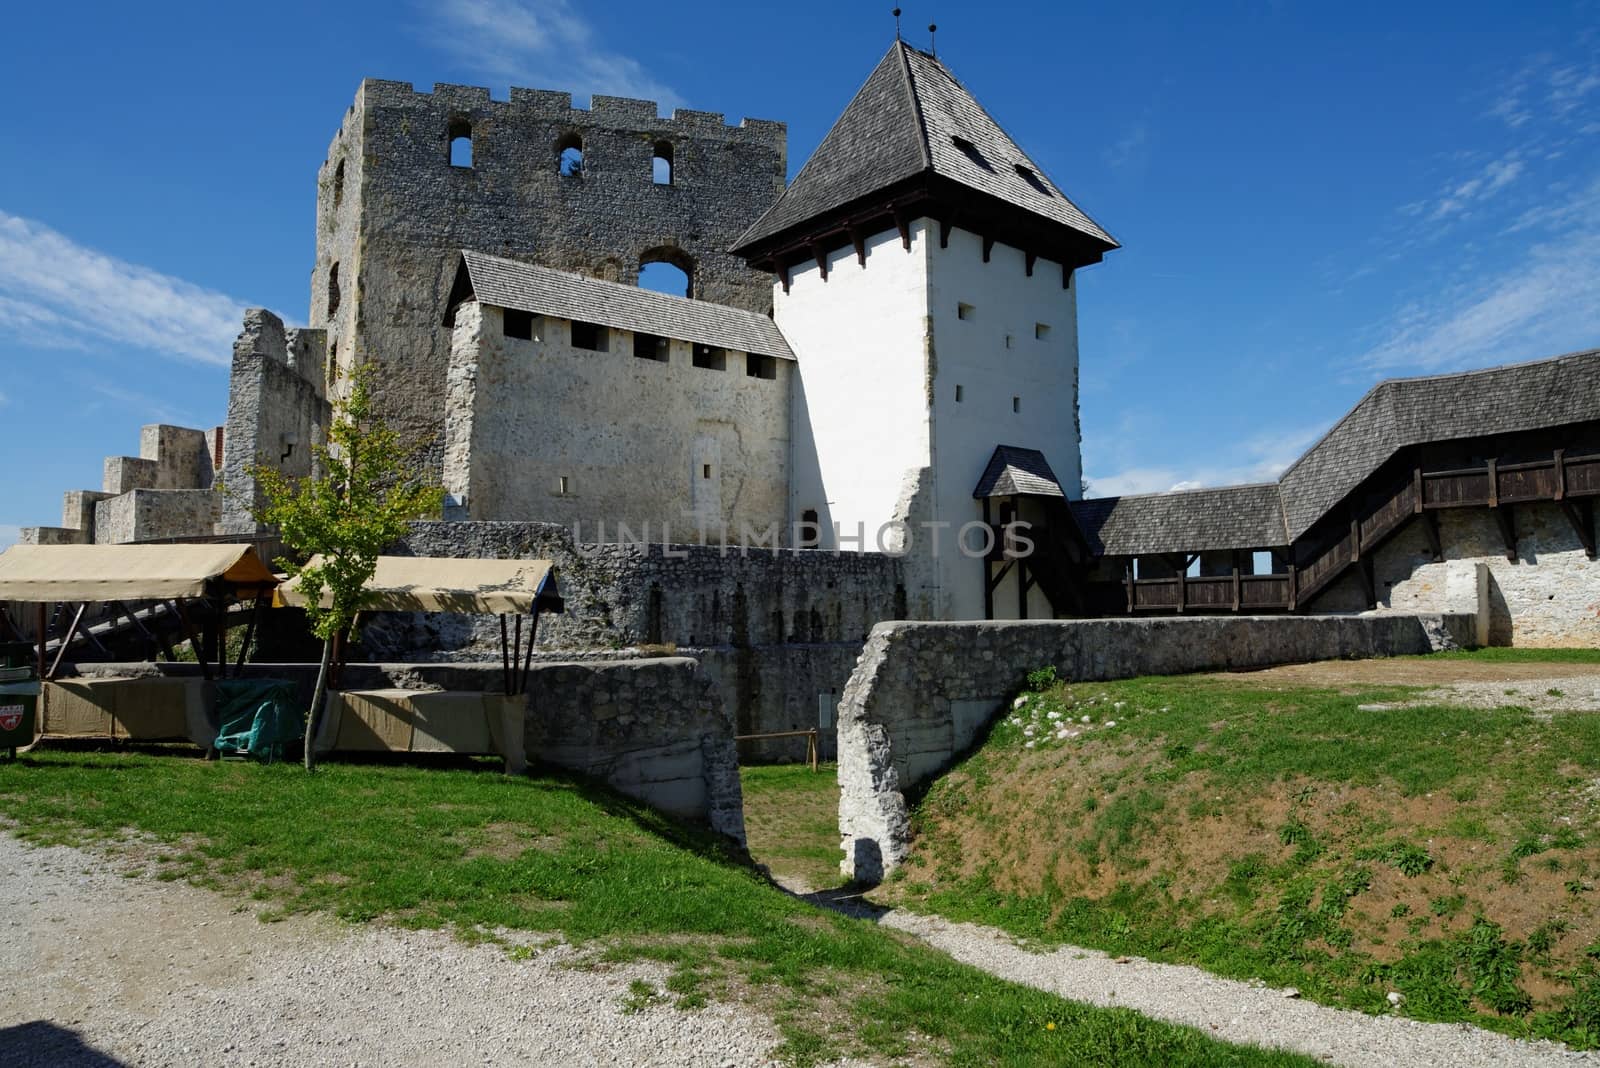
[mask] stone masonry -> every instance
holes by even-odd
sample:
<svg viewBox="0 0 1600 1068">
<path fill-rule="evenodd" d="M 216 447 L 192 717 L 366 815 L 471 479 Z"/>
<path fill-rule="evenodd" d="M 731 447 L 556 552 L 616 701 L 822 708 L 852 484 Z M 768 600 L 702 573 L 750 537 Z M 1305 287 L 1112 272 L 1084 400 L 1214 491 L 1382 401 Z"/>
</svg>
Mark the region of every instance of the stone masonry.
<svg viewBox="0 0 1600 1068">
<path fill-rule="evenodd" d="M 1193 618 L 1082 621 L 890 622 L 874 627 L 839 705 L 838 730 L 842 873 L 861 882 L 878 882 L 904 859 L 910 838 L 907 796 L 971 746 L 1004 702 L 1022 688 L 1026 672 L 1049 665 L 1064 679 L 1098 681 L 1139 676 L 1264 667 L 1282 663 L 1423 653 L 1474 645 L 1476 621 L 1472 615 Z"/>
<path fill-rule="evenodd" d="M 766 313 L 771 303 L 771 278 L 726 251 L 783 190 L 786 173 L 786 133 L 782 123 L 748 119 L 729 127 L 721 114 L 680 110 L 663 119 L 655 102 L 595 96 L 589 109 L 574 108 L 569 93 L 512 88 L 509 101 L 494 101 L 486 88 L 437 84 L 431 93 L 417 92 L 407 83 L 364 80 L 319 172 L 316 263 L 311 284 L 311 324 L 327 331 L 330 363 L 375 362 L 384 367 L 383 413 L 400 432 L 430 440 L 435 471 L 443 448 L 444 384 L 451 337 L 442 320 L 458 252 L 468 248 L 631 285 L 643 262 L 667 261 L 689 272 L 693 297 Z M 582 147 L 581 175 L 560 174 L 560 154 L 565 146 Z M 664 150 L 671 158 L 671 183 L 653 181 L 653 158 Z M 452 140 L 470 142 L 470 166 L 452 166 Z"/>
</svg>

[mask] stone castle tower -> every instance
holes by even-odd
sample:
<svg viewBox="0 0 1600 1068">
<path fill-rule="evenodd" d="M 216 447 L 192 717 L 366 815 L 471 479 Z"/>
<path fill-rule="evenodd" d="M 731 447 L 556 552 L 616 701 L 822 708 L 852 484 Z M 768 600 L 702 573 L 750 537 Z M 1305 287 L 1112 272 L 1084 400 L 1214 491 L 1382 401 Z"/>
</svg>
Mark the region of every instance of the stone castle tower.
<svg viewBox="0 0 1600 1068">
<path fill-rule="evenodd" d="M 781 194 L 786 176 L 786 129 L 782 123 L 748 119 L 729 127 L 721 114 L 680 110 L 662 119 L 654 102 L 596 96 L 589 110 L 574 108 L 569 93 L 512 88 L 509 101 L 493 101 L 487 89 L 440 84 L 424 94 L 401 82 L 364 80 L 318 174 L 316 261 L 311 282 L 310 325 L 326 329 L 328 372 L 372 361 L 381 367 L 383 413 L 403 432 L 432 439 L 436 467 L 443 439 L 444 388 L 451 333 L 442 320 L 461 249 L 470 249 L 612 281 L 634 283 L 643 264 L 666 261 L 686 271 L 693 297 L 767 314 L 771 303 L 770 277 L 726 250 Z M 562 167 L 563 154 L 581 159 L 581 167 Z"/>
</svg>

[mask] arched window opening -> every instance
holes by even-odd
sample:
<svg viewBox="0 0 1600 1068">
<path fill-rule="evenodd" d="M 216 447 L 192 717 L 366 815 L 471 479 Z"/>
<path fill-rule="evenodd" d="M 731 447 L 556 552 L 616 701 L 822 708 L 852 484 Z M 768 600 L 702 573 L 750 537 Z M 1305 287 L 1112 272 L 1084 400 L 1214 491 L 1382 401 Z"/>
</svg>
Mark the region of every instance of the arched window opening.
<svg viewBox="0 0 1600 1068">
<path fill-rule="evenodd" d="M 341 301 L 341 291 L 339 279 L 339 263 L 334 263 L 330 268 L 328 276 L 327 309 L 327 316 L 330 320 L 338 311 Z"/>
<path fill-rule="evenodd" d="M 654 184 L 661 185 L 672 185 L 674 164 L 673 147 L 671 143 L 666 141 L 660 141 L 655 144 L 652 168 L 652 176 Z"/>
<path fill-rule="evenodd" d="M 559 175 L 566 177 L 583 177 L 585 165 L 582 136 L 574 133 L 563 137 L 557 146 Z"/>
<path fill-rule="evenodd" d="M 342 158 L 336 167 L 333 180 L 332 203 L 334 208 L 338 208 L 342 201 L 345 183 L 345 162 Z"/>
<path fill-rule="evenodd" d="M 663 246 L 648 250 L 641 255 L 638 285 L 643 288 L 676 296 L 693 297 L 694 259 L 679 248 Z"/>
<path fill-rule="evenodd" d="M 689 277 L 686 272 L 672 264 L 662 261 L 642 265 L 639 275 L 639 287 L 671 295 L 685 297 L 689 296 Z"/>
<path fill-rule="evenodd" d="M 461 118 L 451 120 L 448 128 L 450 165 L 454 167 L 473 168 L 473 152 L 471 122 Z"/>
</svg>

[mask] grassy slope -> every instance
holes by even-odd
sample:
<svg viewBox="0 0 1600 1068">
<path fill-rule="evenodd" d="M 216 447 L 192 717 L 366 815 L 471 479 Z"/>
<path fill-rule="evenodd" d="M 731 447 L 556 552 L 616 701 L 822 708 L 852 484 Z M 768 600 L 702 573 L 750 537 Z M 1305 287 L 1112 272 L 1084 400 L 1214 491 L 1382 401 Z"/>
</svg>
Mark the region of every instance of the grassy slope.
<svg viewBox="0 0 1600 1068">
<path fill-rule="evenodd" d="M 1401 690 L 1289 690 L 1195 678 L 1047 687 L 998 724 L 980 751 L 934 785 L 917 810 L 915 850 L 889 895 L 915 907 L 1001 926 L 1024 936 L 1201 965 L 1222 974 L 1295 985 L 1318 999 L 1382 1012 L 1391 989 L 1405 994 L 1404 1011 L 1424 1019 L 1465 1020 L 1590 1046 L 1600 1044 L 1600 892 L 1600 844 L 1592 828 L 1600 791 L 1600 716 L 1580 713 L 1538 717 L 1519 709 L 1367 708 L 1408 696 Z"/>
<path fill-rule="evenodd" d="M 492 937 L 496 928 L 558 933 L 614 959 L 646 957 L 667 961 L 676 968 L 667 986 L 687 1010 L 714 996 L 748 997 L 774 1015 L 785 1035 L 787 1057 L 802 1064 L 840 1050 L 890 1055 L 919 1054 L 959 1065 L 1089 1063 L 1243 1065 L 1310 1064 L 1305 1059 L 1231 1046 L 1127 1012 L 1093 1009 L 1000 981 L 869 924 L 818 912 L 777 890 L 705 839 L 605 793 L 554 776 L 511 779 L 481 770 L 330 764 L 312 777 L 291 766 L 266 767 L 137 754 L 40 753 L 0 767 L 0 817 L 26 839 L 132 849 L 156 878 L 182 878 L 263 901 L 269 916 L 316 909 L 357 921 L 376 919 L 416 926 L 452 926 L 472 937 Z M 166 845 L 165 850 L 125 844 L 129 828 Z"/>
</svg>

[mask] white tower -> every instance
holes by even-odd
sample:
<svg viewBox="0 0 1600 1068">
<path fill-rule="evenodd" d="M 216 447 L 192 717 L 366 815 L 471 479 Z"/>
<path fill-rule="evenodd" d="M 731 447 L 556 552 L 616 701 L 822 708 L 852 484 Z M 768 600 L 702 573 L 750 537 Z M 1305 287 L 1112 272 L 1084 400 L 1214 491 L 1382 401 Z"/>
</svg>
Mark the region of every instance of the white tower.
<svg viewBox="0 0 1600 1068">
<path fill-rule="evenodd" d="M 791 523 L 817 522 L 820 548 L 906 550 L 909 614 L 935 619 L 1066 615 L 1071 606 L 1051 603 L 1050 561 L 1012 566 L 976 555 L 989 533 L 974 524 L 1011 518 L 1071 525 L 1063 499 L 1078 496 L 1081 476 L 1075 269 L 1098 261 L 1118 244 L 1055 186 L 936 58 L 896 41 L 779 201 L 739 241 L 734 251 L 775 273 L 774 318 L 797 356 L 791 443 Z M 967 526 L 966 551 L 956 541 Z"/>
</svg>

